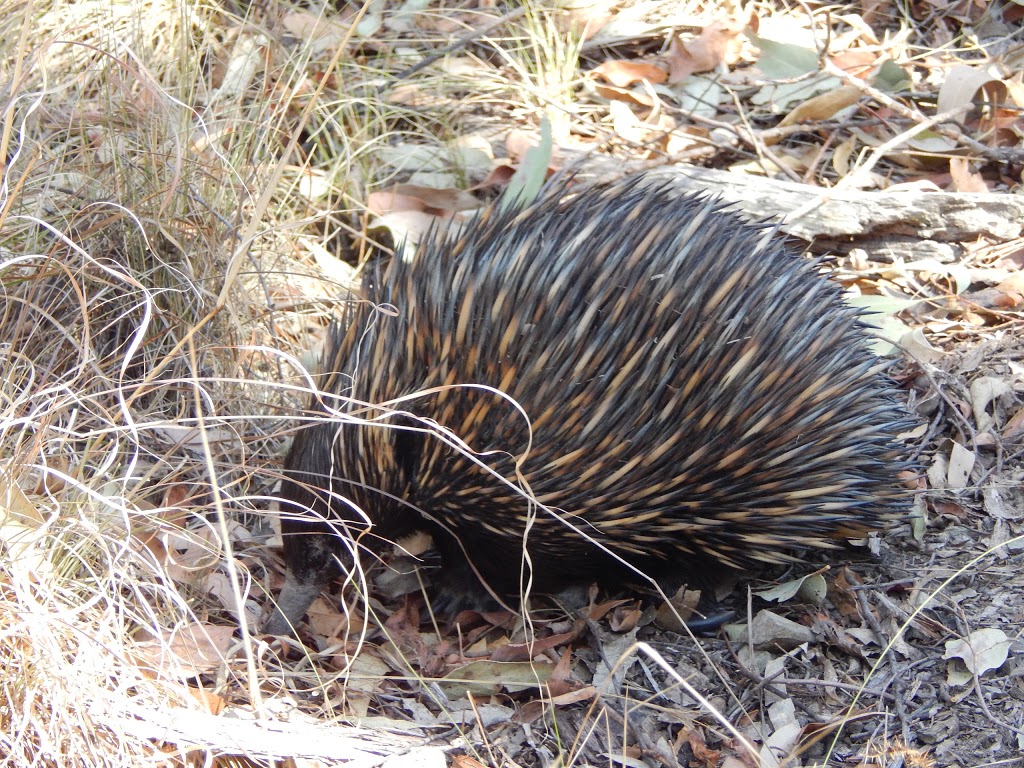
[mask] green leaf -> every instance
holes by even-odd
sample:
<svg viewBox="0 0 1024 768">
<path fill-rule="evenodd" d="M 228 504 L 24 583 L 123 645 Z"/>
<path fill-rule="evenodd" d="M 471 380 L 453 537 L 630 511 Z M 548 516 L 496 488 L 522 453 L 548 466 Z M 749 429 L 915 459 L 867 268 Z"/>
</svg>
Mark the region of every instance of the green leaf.
<svg viewBox="0 0 1024 768">
<path fill-rule="evenodd" d="M 550 122 L 545 116 L 540 127 L 541 135 L 539 143 L 526 152 L 518 168 L 510 180 L 499 201 L 499 209 L 503 211 L 513 208 L 521 208 L 536 199 L 545 182 L 553 148 L 552 130 Z"/>
<path fill-rule="evenodd" d="M 761 51 L 757 64 L 761 72 L 769 79 L 788 79 L 800 77 L 818 71 L 819 67 L 819 56 L 816 50 L 753 35 L 752 39 Z"/>
</svg>

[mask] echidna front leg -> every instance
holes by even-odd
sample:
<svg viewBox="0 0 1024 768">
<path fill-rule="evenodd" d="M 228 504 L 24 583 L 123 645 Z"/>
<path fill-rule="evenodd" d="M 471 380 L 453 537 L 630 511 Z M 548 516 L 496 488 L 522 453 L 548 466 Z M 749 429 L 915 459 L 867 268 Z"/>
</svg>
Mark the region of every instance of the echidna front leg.
<svg viewBox="0 0 1024 768">
<path fill-rule="evenodd" d="M 309 606 L 320 593 L 326 582 L 316 581 L 303 581 L 293 573 L 288 572 L 285 584 L 278 598 L 276 607 L 265 623 L 262 632 L 275 635 L 290 635 L 295 633 L 295 628 L 302 618 Z"/>
<path fill-rule="evenodd" d="M 340 573 L 338 557 L 347 544 L 335 533 L 325 529 L 325 525 L 317 521 L 285 518 L 282 522 L 282 527 L 286 573 L 285 584 L 277 600 L 275 609 L 264 624 L 263 631 L 269 634 L 294 634 L 294 628 L 300 622 L 308 607 L 330 581 Z"/>
</svg>

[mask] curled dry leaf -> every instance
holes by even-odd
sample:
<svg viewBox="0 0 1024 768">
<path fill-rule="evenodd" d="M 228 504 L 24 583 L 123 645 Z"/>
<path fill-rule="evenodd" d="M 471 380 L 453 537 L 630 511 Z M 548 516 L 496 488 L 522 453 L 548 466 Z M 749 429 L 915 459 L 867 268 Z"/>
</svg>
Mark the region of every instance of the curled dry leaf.
<svg viewBox="0 0 1024 768">
<path fill-rule="evenodd" d="M 495 166 L 487 176 L 478 186 L 478 188 L 485 189 L 493 187 L 498 188 L 502 188 L 506 186 L 514 175 L 516 170 L 514 166 L 507 163 L 502 163 Z"/>
<path fill-rule="evenodd" d="M 957 65 L 950 68 L 939 90 L 936 109 L 938 114 L 955 114 L 950 119 L 963 125 L 973 133 L 983 135 L 995 129 L 999 122 L 998 105 L 1008 103 L 1008 89 L 1003 82 L 992 77 L 986 70 L 965 65 Z M 933 134 L 909 140 L 910 146 L 923 151 L 943 152 L 955 149 L 957 144 L 951 139 Z M 972 116 L 972 110 L 984 106 L 980 113 Z"/>
<path fill-rule="evenodd" d="M 1017 309 L 1024 305 L 1024 273 L 1018 272 L 1010 274 L 994 288 L 1003 296 L 1002 300 L 997 302 L 996 306 L 1006 309 Z"/>
<path fill-rule="evenodd" d="M 982 376 L 973 380 L 970 385 L 970 398 L 977 432 L 982 432 L 990 428 L 995 421 L 995 417 L 989 413 L 990 405 L 995 412 L 994 402 L 1003 397 L 1012 394 L 1012 388 L 1006 379 L 996 376 Z"/>
<path fill-rule="evenodd" d="M 986 70 L 965 65 L 956 65 L 949 70 L 939 92 L 937 103 L 937 113 L 942 114 L 962 107 L 977 106 L 979 97 L 987 105 L 1005 103 L 1009 97 L 1006 86 L 1001 80 L 993 78 Z"/>
<path fill-rule="evenodd" d="M 597 83 L 594 88 L 598 94 L 612 103 L 623 102 L 635 104 L 642 107 L 653 108 L 657 101 L 652 91 L 648 89 L 646 85 L 641 85 L 633 89 L 628 89 Z"/>
<path fill-rule="evenodd" d="M 455 755 L 452 760 L 452 768 L 487 768 L 484 764 L 469 756 L 465 755 Z"/>
<path fill-rule="evenodd" d="M 591 71 L 593 75 L 599 75 L 613 85 L 622 88 L 627 88 L 637 83 L 645 81 L 656 84 L 661 84 L 666 82 L 668 75 L 662 68 L 651 62 L 616 60 L 607 60 Z"/>
<path fill-rule="evenodd" d="M 631 603 L 615 609 L 609 617 L 609 627 L 613 632 L 620 633 L 632 633 L 638 628 L 643 617 L 643 613 L 639 605 L 635 603 Z"/>
<path fill-rule="evenodd" d="M 969 158 L 961 157 L 951 157 L 949 162 L 951 179 L 953 184 L 953 192 L 971 193 L 988 192 L 989 189 L 981 174 L 971 171 Z"/>
<path fill-rule="evenodd" d="M 588 618 L 593 621 L 599 621 L 611 611 L 619 606 L 631 602 L 627 599 L 613 599 L 591 606 L 588 612 Z"/>
<path fill-rule="evenodd" d="M 731 64 L 739 60 L 742 43 L 740 36 L 748 21 L 734 19 L 727 21 L 714 21 L 705 27 L 697 38 L 684 42 L 677 35 L 671 39 L 669 53 L 669 83 L 677 83 L 696 73 L 714 71 L 722 64 Z"/>
<path fill-rule="evenodd" d="M 680 621 L 685 622 L 690 620 L 698 610 L 701 594 L 700 590 L 692 590 L 681 587 L 675 594 L 671 596 L 668 602 L 664 602 L 657 608 L 655 621 L 658 626 L 675 632 L 685 634 L 686 630 Z"/>
</svg>

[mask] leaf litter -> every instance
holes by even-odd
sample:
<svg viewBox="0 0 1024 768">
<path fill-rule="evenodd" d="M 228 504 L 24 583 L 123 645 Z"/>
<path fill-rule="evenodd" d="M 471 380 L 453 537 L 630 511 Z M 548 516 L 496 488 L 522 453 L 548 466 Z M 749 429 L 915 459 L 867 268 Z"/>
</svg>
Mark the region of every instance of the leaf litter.
<svg viewBox="0 0 1024 768">
<path fill-rule="evenodd" d="M 339 142 L 361 126 L 335 114 L 308 119 L 294 172 L 298 238 L 303 277 L 266 272 L 265 292 L 288 311 L 278 332 L 299 349 L 330 312 L 310 312 L 307 301 L 328 307 L 349 272 L 323 273 L 328 256 L 359 264 L 371 225 L 399 242 L 498 197 L 541 137 L 541 117 L 555 103 L 564 119 L 555 119 L 542 175 L 565 169 L 601 177 L 604 158 L 619 172 L 694 164 L 732 176 L 757 176 L 764 198 L 783 180 L 827 194 L 846 187 L 881 216 L 886 193 L 932 198 L 981 215 L 986 224 L 970 229 L 949 211 L 928 223 L 924 206 L 886 230 L 828 235 L 830 221 L 804 221 L 800 235 L 810 251 L 830 254 L 837 281 L 891 322 L 890 334 L 906 351 L 894 370 L 922 423 L 911 442 L 924 467 L 915 519 L 866 544 L 871 556 L 843 557 L 759 577 L 755 595 L 728 584 L 718 597 L 737 607 L 737 620 L 717 638 L 692 639 L 650 598 L 588 594 L 538 604 L 529 621 L 509 612 L 462 614 L 456 626 L 430 617 L 413 564 L 398 554 L 374 576 L 401 571 L 390 587 L 376 583 L 368 600 L 333 595 L 314 604 L 300 646 L 284 641 L 260 646 L 270 671 L 289 681 L 269 690 L 301 710 L 411 732 L 420 746 L 457 724 L 448 741 L 458 764 L 584 763 L 725 765 L 846 759 L 868 764 L 951 765 L 1018 757 L 1024 744 L 1021 675 L 1024 382 L 1020 218 L 995 214 L 995 199 L 1018 190 L 1023 163 L 1021 56 L 1013 31 L 1024 13 L 1015 3 L 892 3 L 881 0 L 815 13 L 762 6 L 755 16 L 725 4 L 635 3 L 544 13 L 532 22 L 578 38 L 578 55 L 564 69 L 530 70 L 537 57 L 497 38 L 529 40 L 522 13 L 488 4 L 431 8 L 378 4 L 313 13 L 266 4 L 248 10 L 248 27 L 217 17 L 232 43 L 212 58 L 204 121 L 226 120 L 257 91 L 289 129 L 305 108 L 357 84 L 337 78 L 332 59 L 363 63 L 394 57 L 383 79 L 366 66 L 365 93 L 378 90 L 397 112 L 388 119 L 402 130 L 366 150 L 367 165 L 338 178 Z M 253 540 L 266 534 L 256 521 L 228 536 L 240 563 L 266 576 L 240 611 L 214 562 L 226 552 L 212 527 L 181 510 L 204 507 L 172 484 L 173 493 L 129 519 L 131 547 L 183 593 L 200 597 L 200 617 L 140 641 L 138 668 L 172 678 L 206 713 L 240 712 L 248 700 L 233 631 L 239 617 L 257 622 L 266 592 L 280 589 L 279 574 Z M 4 552 L 19 552 L 19 580 L 47 579 L 51 517 L 45 505 L 55 486 L 13 485 L 5 478 Z M 125 136 L 105 124 L 85 132 L 100 159 L 124 153 Z M 200 132 L 194 148 L 208 164 L 229 149 L 232 132 Z M 408 129 L 428 110 L 460 116 L 449 134 Z M 282 79 L 294 41 L 304 41 L 310 57 L 301 81 Z M 222 430 L 171 438 L 162 423 L 163 439 L 187 455 Z M 646 642 L 707 700 L 703 702 L 637 648 Z M 103 176 L 73 171 L 58 186 L 90 194 Z M 99 92 L 74 105 L 74 118 L 86 120 L 109 105 Z M 79 69 L 56 47 L 46 61 L 56 72 Z M 155 89 L 142 87 L 137 102 L 156 110 Z M 812 575 L 815 589 L 777 588 Z M 164 232 L 167 242 L 181 242 L 184 227 Z M 672 613 L 694 607 L 681 595 Z M 545 88 L 572 99 L 554 103 Z"/>
</svg>

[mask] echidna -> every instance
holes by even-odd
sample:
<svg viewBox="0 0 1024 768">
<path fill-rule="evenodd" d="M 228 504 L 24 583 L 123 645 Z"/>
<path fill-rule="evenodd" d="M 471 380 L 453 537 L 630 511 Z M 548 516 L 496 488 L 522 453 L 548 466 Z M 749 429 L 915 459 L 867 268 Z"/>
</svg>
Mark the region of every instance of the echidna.
<svg viewBox="0 0 1024 768">
<path fill-rule="evenodd" d="M 653 575 L 686 577 L 712 566 L 745 569 L 756 563 L 792 560 L 792 552 L 875 530 L 908 505 L 896 476 L 904 418 L 893 384 L 879 373 L 859 313 L 842 302 L 839 289 L 765 225 L 751 224 L 715 200 L 636 177 L 579 191 L 556 184 L 522 210 L 486 209 L 458 232 L 428 239 L 411 260 L 396 258 L 330 336 L 324 362 L 332 374 L 312 407 L 322 415 L 298 432 L 287 458 L 281 494 L 287 583 L 267 630 L 279 634 L 300 618 L 311 600 L 359 548 L 424 529 L 432 534 L 442 555 L 445 590 L 456 596 L 487 586 L 498 596 L 516 596 L 528 582 L 536 592 L 621 574 L 627 565 Z"/>
</svg>

